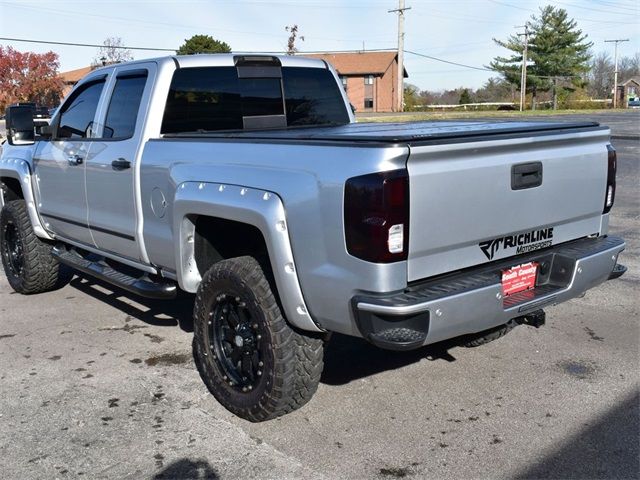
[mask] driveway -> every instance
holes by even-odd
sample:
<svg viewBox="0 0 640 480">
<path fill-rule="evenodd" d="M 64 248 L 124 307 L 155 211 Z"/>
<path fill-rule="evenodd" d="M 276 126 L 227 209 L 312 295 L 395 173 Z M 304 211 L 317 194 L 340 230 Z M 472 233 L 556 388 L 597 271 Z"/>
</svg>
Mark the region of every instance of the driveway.
<svg viewBox="0 0 640 480">
<path fill-rule="evenodd" d="M 327 348 L 325 369 L 317 395 L 303 409 L 268 423 L 252 424 L 232 416 L 215 401 L 201 382 L 191 359 L 191 297 L 164 303 L 127 297 L 123 292 L 78 276 L 63 290 L 27 298 L 13 293 L 0 273 L 0 469 L 4 478 L 114 478 L 137 479 L 182 478 L 438 478 L 636 478 L 640 475 L 639 362 L 640 196 L 640 141 L 614 140 L 619 153 L 618 194 L 611 220 L 611 232 L 625 237 L 629 245 L 620 260 L 631 268 L 623 278 L 604 284 L 581 298 L 548 310 L 547 325 L 539 329 L 522 326 L 496 342 L 474 349 L 465 349 L 453 341 L 406 353 L 385 352 L 356 339 L 335 335 Z"/>
</svg>

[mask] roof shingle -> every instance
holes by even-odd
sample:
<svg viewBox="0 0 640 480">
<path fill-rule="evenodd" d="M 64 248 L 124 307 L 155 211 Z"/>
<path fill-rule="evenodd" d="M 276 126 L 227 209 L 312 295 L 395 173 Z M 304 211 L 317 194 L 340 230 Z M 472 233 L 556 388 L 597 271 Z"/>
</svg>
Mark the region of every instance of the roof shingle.
<svg viewBox="0 0 640 480">
<path fill-rule="evenodd" d="M 339 74 L 345 75 L 383 74 L 389 69 L 397 55 L 397 51 L 391 51 L 371 52 L 364 51 L 360 52 L 348 52 L 313 54 L 303 54 L 303 56 L 318 59 L 324 60 L 332 64 Z M 408 76 L 405 69 L 404 77 Z"/>
</svg>

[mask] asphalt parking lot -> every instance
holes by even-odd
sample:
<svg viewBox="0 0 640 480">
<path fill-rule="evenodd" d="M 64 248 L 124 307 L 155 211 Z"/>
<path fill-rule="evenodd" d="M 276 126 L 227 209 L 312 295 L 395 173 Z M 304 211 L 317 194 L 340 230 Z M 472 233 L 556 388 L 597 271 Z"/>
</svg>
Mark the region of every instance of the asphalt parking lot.
<svg viewBox="0 0 640 480">
<path fill-rule="evenodd" d="M 208 393 L 191 361 L 191 299 L 163 303 L 139 299 L 80 276 L 62 290 L 28 298 L 13 293 L 0 273 L 0 470 L 3 478 L 118 478 L 131 479 L 190 478 L 451 478 L 638 478 L 640 474 L 640 337 L 638 291 L 640 280 L 640 140 L 614 139 L 619 156 L 617 197 L 611 220 L 611 233 L 623 236 L 629 245 L 619 260 L 630 268 L 625 276 L 592 290 L 584 297 L 547 310 L 547 325 L 540 329 L 521 326 L 502 339 L 477 349 L 464 349 L 452 341 L 407 353 L 384 352 L 356 339 L 334 336 L 326 351 L 324 373 L 317 395 L 304 408 L 280 419 L 255 425 L 228 414 Z M 614 132 L 639 132 L 640 112 L 611 116 Z M 597 121 L 607 124 L 607 116 L 599 113 Z"/>
</svg>

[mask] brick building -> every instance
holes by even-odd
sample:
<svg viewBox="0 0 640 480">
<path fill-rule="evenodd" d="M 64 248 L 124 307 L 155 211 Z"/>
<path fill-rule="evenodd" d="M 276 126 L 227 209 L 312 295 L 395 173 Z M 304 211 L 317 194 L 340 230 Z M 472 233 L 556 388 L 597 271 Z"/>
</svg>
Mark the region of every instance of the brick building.
<svg viewBox="0 0 640 480">
<path fill-rule="evenodd" d="M 635 99 L 640 97 L 640 77 L 633 77 L 623 82 L 618 84 L 617 94 L 618 96 L 617 103 L 618 107 L 623 108 L 628 108 L 628 103 L 631 99 Z"/>
<path fill-rule="evenodd" d="M 61 72 L 58 77 L 62 80 L 64 85 L 62 93 L 62 98 L 66 97 L 66 95 L 70 92 L 77 82 L 81 80 L 85 76 L 97 67 L 91 66 L 64 72 Z"/>
<path fill-rule="evenodd" d="M 358 52 L 311 54 L 304 54 L 304 56 L 324 60 L 332 64 L 337 71 L 351 103 L 356 108 L 356 112 L 390 112 L 397 111 L 400 99 L 397 93 L 398 58 L 397 51 L 379 51 L 373 52 L 362 51 Z M 408 73 L 404 69 L 404 78 L 408 78 Z"/>
</svg>

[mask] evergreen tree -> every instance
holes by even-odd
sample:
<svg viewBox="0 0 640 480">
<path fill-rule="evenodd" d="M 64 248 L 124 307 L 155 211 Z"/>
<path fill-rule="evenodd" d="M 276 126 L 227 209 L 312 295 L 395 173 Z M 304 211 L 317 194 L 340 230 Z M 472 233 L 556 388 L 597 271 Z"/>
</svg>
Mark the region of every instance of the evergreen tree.
<svg viewBox="0 0 640 480">
<path fill-rule="evenodd" d="M 231 47 L 226 43 L 215 39 L 208 35 L 195 35 L 188 39 L 185 39 L 185 43 L 178 48 L 177 53 L 179 55 L 186 55 L 204 53 L 231 53 Z"/>
<path fill-rule="evenodd" d="M 461 93 L 460 95 L 459 102 L 458 102 L 460 105 L 472 103 L 472 99 L 469 90 L 470 89 L 464 88 Z"/>
<path fill-rule="evenodd" d="M 526 24 L 530 32 L 528 51 L 527 84 L 527 91 L 532 93 L 535 109 L 535 98 L 538 91 L 553 91 L 554 108 L 556 108 L 559 87 L 571 89 L 584 86 L 584 76 L 589 70 L 590 55 L 589 50 L 592 44 L 577 26 L 575 20 L 569 18 L 565 9 L 549 6 L 541 7 L 539 16 L 533 15 Z M 514 52 L 510 57 L 497 57 L 490 63 L 490 67 L 500 73 L 509 82 L 520 86 L 520 75 L 524 46 L 524 38 L 512 34 L 506 41 L 494 39 L 497 44 Z"/>
</svg>

